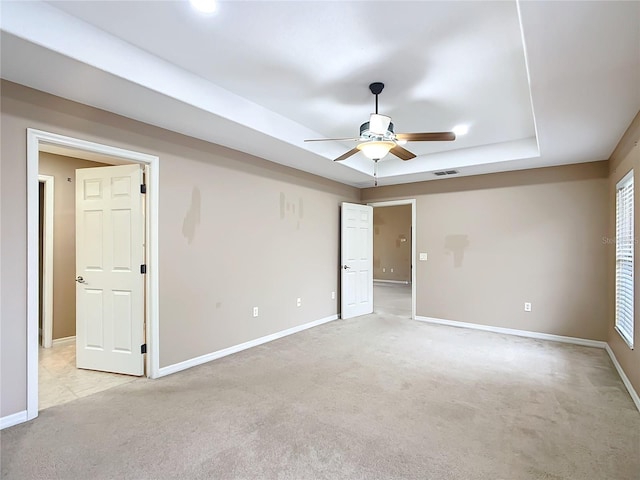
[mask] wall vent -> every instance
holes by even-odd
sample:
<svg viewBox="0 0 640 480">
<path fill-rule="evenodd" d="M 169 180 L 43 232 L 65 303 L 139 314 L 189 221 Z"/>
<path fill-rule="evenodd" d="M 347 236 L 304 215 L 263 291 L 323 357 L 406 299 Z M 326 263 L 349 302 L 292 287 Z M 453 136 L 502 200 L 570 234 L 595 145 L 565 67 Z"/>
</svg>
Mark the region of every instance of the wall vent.
<svg viewBox="0 0 640 480">
<path fill-rule="evenodd" d="M 455 170 L 448 170 L 444 171 L 438 171 L 434 172 L 434 175 L 438 176 L 442 176 L 455 175 L 459 173 L 459 171 Z"/>
</svg>

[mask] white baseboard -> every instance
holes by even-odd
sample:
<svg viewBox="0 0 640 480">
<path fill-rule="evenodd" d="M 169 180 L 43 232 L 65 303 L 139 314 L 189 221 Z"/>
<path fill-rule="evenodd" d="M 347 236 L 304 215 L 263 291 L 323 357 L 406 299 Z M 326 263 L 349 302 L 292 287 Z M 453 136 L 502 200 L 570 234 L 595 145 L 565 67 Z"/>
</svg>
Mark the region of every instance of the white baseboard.
<svg viewBox="0 0 640 480">
<path fill-rule="evenodd" d="M 6 428 L 22 423 L 27 421 L 27 411 L 23 409 L 23 411 L 10 415 L 0 418 L 0 430 Z"/>
<path fill-rule="evenodd" d="M 617 371 L 629 393 L 636 407 L 640 412 L 640 398 L 638 394 L 633 387 L 631 383 L 618 361 L 613 351 L 607 343 L 605 348 L 611 359 Z"/>
<path fill-rule="evenodd" d="M 76 342 L 76 336 L 68 336 L 70 337 L 65 337 L 57 339 L 53 339 L 52 342 L 52 346 L 60 346 L 72 344 Z"/>
<path fill-rule="evenodd" d="M 397 284 L 410 285 L 410 281 L 389 280 L 377 279 L 373 279 L 374 283 L 386 283 Z"/>
<path fill-rule="evenodd" d="M 293 334 L 297 333 L 304 330 L 318 326 L 338 319 L 338 314 L 318 320 L 314 321 L 285 330 L 237 345 L 191 359 L 175 364 L 160 368 L 158 372 L 157 378 L 172 374 L 229 355 Z"/>
<path fill-rule="evenodd" d="M 605 349 L 607 345 L 606 342 L 580 338 L 556 335 L 523 330 L 512 329 L 471 323 L 447 320 L 429 317 L 416 316 L 416 320 L 431 323 L 456 327 L 472 329 L 517 336 L 554 341 L 559 342 L 585 346 Z"/>
</svg>

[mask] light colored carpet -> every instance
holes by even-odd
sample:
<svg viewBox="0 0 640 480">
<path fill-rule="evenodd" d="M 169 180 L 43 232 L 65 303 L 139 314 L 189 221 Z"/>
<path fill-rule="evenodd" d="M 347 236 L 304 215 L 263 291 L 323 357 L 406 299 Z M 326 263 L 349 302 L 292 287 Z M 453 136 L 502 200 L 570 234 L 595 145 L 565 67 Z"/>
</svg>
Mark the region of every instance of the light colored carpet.
<svg viewBox="0 0 640 480">
<path fill-rule="evenodd" d="M 37 420 L 2 431 L 2 478 L 11 479 L 345 479 L 518 480 L 522 479 L 633 480 L 640 478 L 640 416 L 603 350 L 427 324 L 388 315 L 375 315 L 337 321 L 155 381 L 135 382 L 42 411 Z"/>
<path fill-rule="evenodd" d="M 406 318 L 411 318 L 412 302 L 412 288 L 410 284 L 399 284 L 379 282 L 374 282 L 374 312 L 380 314 L 387 314 L 400 316 Z"/>
</svg>

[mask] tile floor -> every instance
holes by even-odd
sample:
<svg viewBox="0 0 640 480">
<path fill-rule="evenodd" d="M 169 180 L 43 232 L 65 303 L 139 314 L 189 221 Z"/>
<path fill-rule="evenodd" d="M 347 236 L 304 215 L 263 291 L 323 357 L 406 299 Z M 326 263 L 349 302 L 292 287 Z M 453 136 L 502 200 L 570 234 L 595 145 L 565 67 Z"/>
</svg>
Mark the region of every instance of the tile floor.
<svg viewBox="0 0 640 480">
<path fill-rule="evenodd" d="M 39 410 L 41 410 L 109 389 L 124 384 L 142 380 L 141 378 L 132 376 L 80 369 L 76 368 L 75 343 L 70 344 L 56 345 L 50 348 L 39 348 Z"/>
</svg>

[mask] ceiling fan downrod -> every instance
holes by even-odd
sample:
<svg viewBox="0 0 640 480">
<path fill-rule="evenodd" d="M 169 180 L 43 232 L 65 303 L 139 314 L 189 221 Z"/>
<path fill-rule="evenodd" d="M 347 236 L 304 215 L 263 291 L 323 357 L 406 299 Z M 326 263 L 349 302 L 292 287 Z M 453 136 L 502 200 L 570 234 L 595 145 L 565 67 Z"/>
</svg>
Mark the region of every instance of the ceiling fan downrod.
<svg viewBox="0 0 640 480">
<path fill-rule="evenodd" d="M 378 114 L 378 95 L 383 91 L 384 87 L 384 83 L 380 82 L 374 82 L 369 85 L 369 88 L 371 92 L 375 95 L 375 114 Z"/>
</svg>

